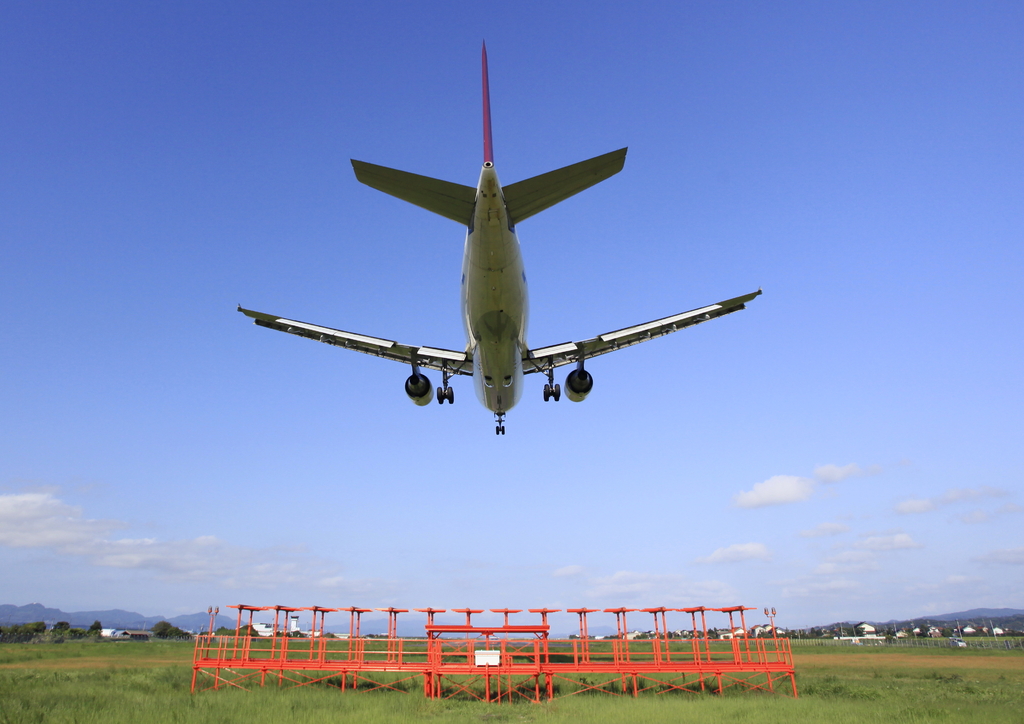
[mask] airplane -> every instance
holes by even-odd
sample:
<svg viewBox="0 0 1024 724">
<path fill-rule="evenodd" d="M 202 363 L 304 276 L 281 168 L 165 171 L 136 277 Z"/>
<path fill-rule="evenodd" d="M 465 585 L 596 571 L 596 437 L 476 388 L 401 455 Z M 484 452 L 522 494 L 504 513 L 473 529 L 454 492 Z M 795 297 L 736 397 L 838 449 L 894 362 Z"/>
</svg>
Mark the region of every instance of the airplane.
<svg viewBox="0 0 1024 724">
<path fill-rule="evenodd" d="M 461 313 L 467 341 L 464 351 L 408 344 L 298 321 L 238 307 L 238 311 L 253 319 L 256 325 L 407 364 L 412 372 L 405 382 L 406 395 L 421 407 L 432 401 L 454 403 L 453 376 L 472 376 L 478 400 L 495 415 L 495 434 L 505 435 L 504 417 L 521 399 L 524 375 L 539 373 L 548 378 L 543 387 L 543 401 L 560 401 L 562 387 L 553 380 L 556 367 L 575 365 L 565 379 L 565 392 L 570 401 L 581 402 L 591 393 L 595 379 L 584 364 L 593 358 L 739 311 L 760 294 L 761 290 L 674 315 L 598 335 L 586 340 L 531 348 L 527 342 L 528 286 L 516 230 L 518 223 L 618 173 L 624 166 L 627 147 L 502 187 L 495 169 L 492 140 L 487 51 L 482 45 L 483 164 L 476 188 L 354 160 L 350 161 L 359 182 L 467 226 L 461 277 Z M 421 369 L 440 371 L 443 385 L 435 388 Z"/>
</svg>

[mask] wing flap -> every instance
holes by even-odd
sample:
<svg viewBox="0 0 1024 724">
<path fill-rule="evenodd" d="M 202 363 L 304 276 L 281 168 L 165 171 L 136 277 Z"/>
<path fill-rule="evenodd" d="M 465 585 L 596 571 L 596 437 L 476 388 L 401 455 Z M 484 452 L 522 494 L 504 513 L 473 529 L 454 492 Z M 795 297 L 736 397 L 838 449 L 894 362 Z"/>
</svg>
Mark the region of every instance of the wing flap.
<svg viewBox="0 0 1024 724">
<path fill-rule="evenodd" d="M 474 208 L 476 192 L 475 188 L 360 161 L 351 160 L 357 180 L 373 188 L 465 225 L 469 224 Z"/>
<path fill-rule="evenodd" d="M 408 364 L 416 363 L 419 367 L 441 371 L 445 370 L 451 374 L 472 375 L 472 357 L 465 352 L 415 345 L 406 345 L 393 341 L 307 323 L 245 309 L 239 306 L 238 311 L 253 319 L 256 325 L 362 353 Z"/>
<path fill-rule="evenodd" d="M 624 148 L 506 186 L 503 191 L 507 210 L 512 219 L 513 223 L 517 223 L 550 207 L 602 181 L 619 172 L 623 167 L 627 150 Z"/>
<path fill-rule="evenodd" d="M 531 350 L 523 359 L 524 373 L 542 372 L 550 368 L 578 362 L 581 358 L 587 359 L 631 346 L 745 309 L 745 305 L 763 292 L 759 291 L 660 319 L 602 334 L 581 342 L 560 344 Z"/>
</svg>

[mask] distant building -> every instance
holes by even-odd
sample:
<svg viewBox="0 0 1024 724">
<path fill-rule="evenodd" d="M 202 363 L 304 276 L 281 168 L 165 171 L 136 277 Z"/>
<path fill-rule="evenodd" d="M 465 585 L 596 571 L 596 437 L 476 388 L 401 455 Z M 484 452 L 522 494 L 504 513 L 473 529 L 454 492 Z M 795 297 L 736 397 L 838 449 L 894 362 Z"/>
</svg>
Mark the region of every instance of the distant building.
<svg viewBox="0 0 1024 724">
<path fill-rule="evenodd" d="M 126 639 L 138 641 L 149 641 L 152 634 L 150 631 L 144 630 L 133 630 L 117 629 L 111 637 L 112 638 Z"/>
<path fill-rule="evenodd" d="M 731 631 L 725 631 L 720 634 L 719 638 L 723 640 L 727 640 L 737 638 L 741 638 L 746 637 L 747 633 L 743 628 L 736 628 Z"/>
</svg>

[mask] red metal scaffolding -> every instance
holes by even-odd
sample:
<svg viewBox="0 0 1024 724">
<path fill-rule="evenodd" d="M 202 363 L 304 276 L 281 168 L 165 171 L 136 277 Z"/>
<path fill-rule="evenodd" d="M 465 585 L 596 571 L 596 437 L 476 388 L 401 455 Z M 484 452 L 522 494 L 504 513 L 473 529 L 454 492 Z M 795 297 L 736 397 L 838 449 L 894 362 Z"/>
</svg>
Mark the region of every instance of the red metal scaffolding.
<svg viewBox="0 0 1024 724">
<path fill-rule="evenodd" d="M 410 611 L 391 607 L 379 609 L 235 605 L 237 620 L 234 635 L 216 635 L 212 629 L 216 613 L 212 608 L 209 633 L 196 637 L 192 683 L 192 692 L 228 687 L 245 689 L 270 684 L 293 687 L 320 684 L 346 691 L 389 690 L 407 692 L 421 687 L 426 698 L 465 698 L 509 702 L 521 699 L 536 702 L 588 692 L 634 697 L 647 693 L 721 693 L 730 688 L 777 692 L 798 696 L 789 641 L 776 635 L 773 609 L 764 609 L 769 619 L 768 635 L 752 636 L 747 628 L 744 607 L 564 609 L 578 617 L 579 633 L 566 639 L 550 639 L 548 616 L 563 609 L 528 609 L 541 617 L 539 622 L 512 625 L 508 618 L 522 609 L 488 609 L 504 616 L 501 625 L 474 625 L 471 617 L 484 609 L 451 609 L 465 616 L 465 624 L 441 624 L 435 617 L 446 609 L 414 609 L 427 617 L 423 638 L 398 637 L 398 615 Z M 388 614 L 387 636 L 363 636 L 360 629 L 362 614 L 376 610 Z M 614 614 L 617 634 L 604 638 L 591 638 L 589 615 Z M 627 613 L 652 614 L 654 628 L 639 637 L 627 628 Z M 329 634 L 324 627 L 327 613 L 349 612 L 348 634 Z M 273 611 L 274 621 L 270 636 L 252 635 L 255 614 Z M 298 634 L 288 629 L 289 617 L 300 611 L 311 612 L 310 630 Z M 708 615 L 728 620 L 728 638 L 709 638 Z M 681 613 L 690 627 L 669 630 L 669 617 L 677 619 Z"/>
</svg>

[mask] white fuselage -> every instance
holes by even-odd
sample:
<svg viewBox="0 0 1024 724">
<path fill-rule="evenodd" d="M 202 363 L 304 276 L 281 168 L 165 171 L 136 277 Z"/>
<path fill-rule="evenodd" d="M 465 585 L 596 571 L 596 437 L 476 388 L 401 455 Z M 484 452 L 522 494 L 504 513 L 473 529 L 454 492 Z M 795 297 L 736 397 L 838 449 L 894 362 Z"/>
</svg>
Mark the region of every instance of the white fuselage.
<svg viewBox="0 0 1024 724">
<path fill-rule="evenodd" d="M 491 163 L 485 163 L 480 174 L 473 218 L 467 233 L 462 273 L 461 300 L 463 320 L 467 337 L 467 352 L 472 354 L 474 362 L 474 387 L 482 404 L 495 413 L 506 413 L 520 400 L 523 387 L 522 355 L 527 346 L 528 297 L 526 279 L 518 239 L 509 219 L 497 174 Z"/>
</svg>

